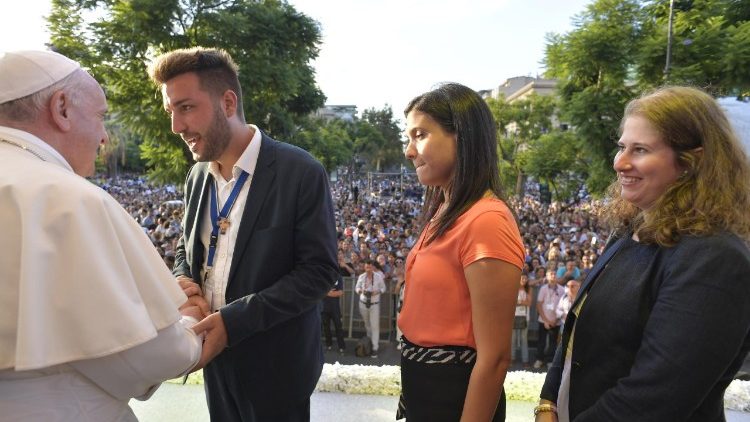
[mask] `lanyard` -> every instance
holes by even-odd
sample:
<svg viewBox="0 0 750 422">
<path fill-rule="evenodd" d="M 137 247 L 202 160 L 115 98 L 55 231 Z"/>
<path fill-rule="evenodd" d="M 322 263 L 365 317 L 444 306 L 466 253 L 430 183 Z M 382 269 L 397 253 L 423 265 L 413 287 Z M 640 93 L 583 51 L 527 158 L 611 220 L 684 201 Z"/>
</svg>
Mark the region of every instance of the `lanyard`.
<svg viewBox="0 0 750 422">
<path fill-rule="evenodd" d="M 211 269 L 213 265 L 213 261 L 219 234 L 226 234 L 226 231 L 230 224 L 228 217 L 230 211 L 241 189 L 248 177 L 248 172 L 242 171 L 233 188 L 229 197 L 220 211 L 218 209 L 218 196 L 215 179 L 210 188 L 210 207 L 212 230 L 210 237 L 207 265 L 207 270 Z"/>
</svg>

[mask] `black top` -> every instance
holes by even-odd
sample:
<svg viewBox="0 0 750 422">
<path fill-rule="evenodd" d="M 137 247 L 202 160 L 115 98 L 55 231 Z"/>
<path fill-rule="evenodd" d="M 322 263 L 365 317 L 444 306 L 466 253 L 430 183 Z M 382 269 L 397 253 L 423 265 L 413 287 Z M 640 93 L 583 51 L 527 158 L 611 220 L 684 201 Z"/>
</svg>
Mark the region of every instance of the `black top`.
<svg viewBox="0 0 750 422">
<path fill-rule="evenodd" d="M 707 237 L 685 237 L 675 247 L 666 248 L 638 243 L 628 237 L 604 269 L 594 267 L 582 287 L 577 302 L 585 291 L 587 296 L 577 320 L 572 312 L 567 315 L 562 345 L 567 344 L 574 322 L 576 329 L 573 346 L 569 405 L 571 419 L 577 421 L 724 421 L 723 393 L 741 366 L 750 349 L 750 254 L 746 244 L 734 235 L 723 234 Z M 555 402 L 560 384 L 564 349 L 560 347 L 545 382 L 541 397 Z"/>
<path fill-rule="evenodd" d="M 324 312 L 331 313 L 335 315 L 340 314 L 340 297 L 334 297 L 326 296 L 323 300 L 323 306 L 322 311 Z M 332 289 L 338 291 L 342 289 L 343 285 L 343 280 L 340 278 L 336 280 L 336 281 Z"/>
</svg>

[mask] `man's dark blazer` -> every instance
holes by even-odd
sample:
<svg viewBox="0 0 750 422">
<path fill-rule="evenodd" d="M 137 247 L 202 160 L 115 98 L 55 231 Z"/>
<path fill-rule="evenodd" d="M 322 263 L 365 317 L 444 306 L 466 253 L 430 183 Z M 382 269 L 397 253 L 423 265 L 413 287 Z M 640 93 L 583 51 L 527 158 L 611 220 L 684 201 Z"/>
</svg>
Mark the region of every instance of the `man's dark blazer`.
<svg viewBox="0 0 750 422">
<path fill-rule="evenodd" d="M 572 310 L 567 316 L 561 344 L 546 378 L 541 397 L 556 402 L 564 363 L 564 350 L 575 322 L 573 342 L 569 397 L 571 421 L 705 422 L 724 421 L 723 392 L 743 363 L 750 347 L 750 254 L 746 244 L 736 236 L 727 233 L 701 237 L 685 236 L 672 248 L 637 243 L 628 236 L 611 247 L 621 247 L 608 263 L 604 262 L 613 249 L 606 252 L 591 271 L 581 289 L 572 309 L 587 295 L 577 319 Z"/>
<path fill-rule="evenodd" d="M 239 400 L 249 400 L 255 408 L 282 408 L 309 398 L 320 376 L 323 360 L 321 342 L 320 302 L 338 277 L 337 248 L 333 207 L 326 173 L 322 166 L 306 152 L 294 146 L 276 141 L 262 133 L 260 152 L 240 224 L 226 290 L 226 305 L 220 311 L 228 333 L 228 347 L 214 360 L 231 364 L 231 368 L 220 375 Z M 183 235 L 178 245 L 173 273 L 190 277 L 199 283 L 206 246 L 200 240 L 201 225 L 207 208 L 213 178 L 208 171 L 208 163 L 202 162 L 193 166 L 188 174 L 185 187 L 186 204 Z"/>
</svg>

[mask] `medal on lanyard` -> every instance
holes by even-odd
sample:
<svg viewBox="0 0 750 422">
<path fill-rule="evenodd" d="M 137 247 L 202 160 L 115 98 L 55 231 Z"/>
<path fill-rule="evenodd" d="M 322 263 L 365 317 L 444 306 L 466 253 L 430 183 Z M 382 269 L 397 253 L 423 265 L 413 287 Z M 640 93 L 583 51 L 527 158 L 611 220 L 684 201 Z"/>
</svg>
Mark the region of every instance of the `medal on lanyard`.
<svg viewBox="0 0 750 422">
<path fill-rule="evenodd" d="M 215 179 L 210 188 L 210 209 L 212 228 L 210 238 L 206 273 L 208 274 L 212 267 L 219 234 L 225 234 L 231 223 L 228 217 L 231 210 L 243 185 L 249 176 L 247 172 L 242 171 L 233 188 L 229 197 L 220 211 L 218 209 L 218 194 Z"/>
</svg>

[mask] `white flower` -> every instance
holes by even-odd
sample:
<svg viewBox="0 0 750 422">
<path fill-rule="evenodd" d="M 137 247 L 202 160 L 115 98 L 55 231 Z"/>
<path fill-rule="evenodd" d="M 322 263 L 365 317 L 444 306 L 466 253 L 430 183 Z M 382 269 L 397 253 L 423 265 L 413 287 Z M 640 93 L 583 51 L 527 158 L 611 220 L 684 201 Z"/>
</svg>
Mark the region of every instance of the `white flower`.
<svg viewBox="0 0 750 422">
<path fill-rule="evenodd" d="M 350 394 L 400 395 L 400 367 L 387 365 L 381 366 L 349 365 L 342 365 L 338 363 L 332 364 L 324 364 L 323 371 L 316 387 L 316 391 L 327 392 L 340 392 Z"/>
<path fill-rule="evenodd" d="M 725 408 L 739 411 L 750 412 L 750 381 L 733 380 L 725 392 L 724 399 L 724 404 Z"/>
<path fill-rule="evenodd" d="M 514 371 L 507 373 L 504 385 L 506 397 L 507 400 L 526 401 L 535 402 L 539 400 L 539 394 L 542 388 L 546 374 L 544 373 L 536 373 L 528 371 Z"/>
<path fill-rule="evenodd" d="M 324 364 L 323 370 L 315 391 L 326 392 L 338 392 L 350 394 L 363 394 L 396 396 L 400 394 L 400 367 L 393 365 L 374 366 L 358 365 L 342 365 L 337 362 L 333 364 Z M 539 400 L 539 394 L 542 388 L 546 374 L 526 371 L 513 371 L 507 373 L 504 385 L 507 400 L 535 402 Z M 725 408 L 745 412 L 750 412 L 750 381 L 734 380 L 725 392 L 724 401 Z M 203 376 L 202 371 L 197 371 L 188 377 L 187 384 L 203 384 Z M 168 381 L 174 383 L 183 383 L 181 378 Z"/>
</svg>

